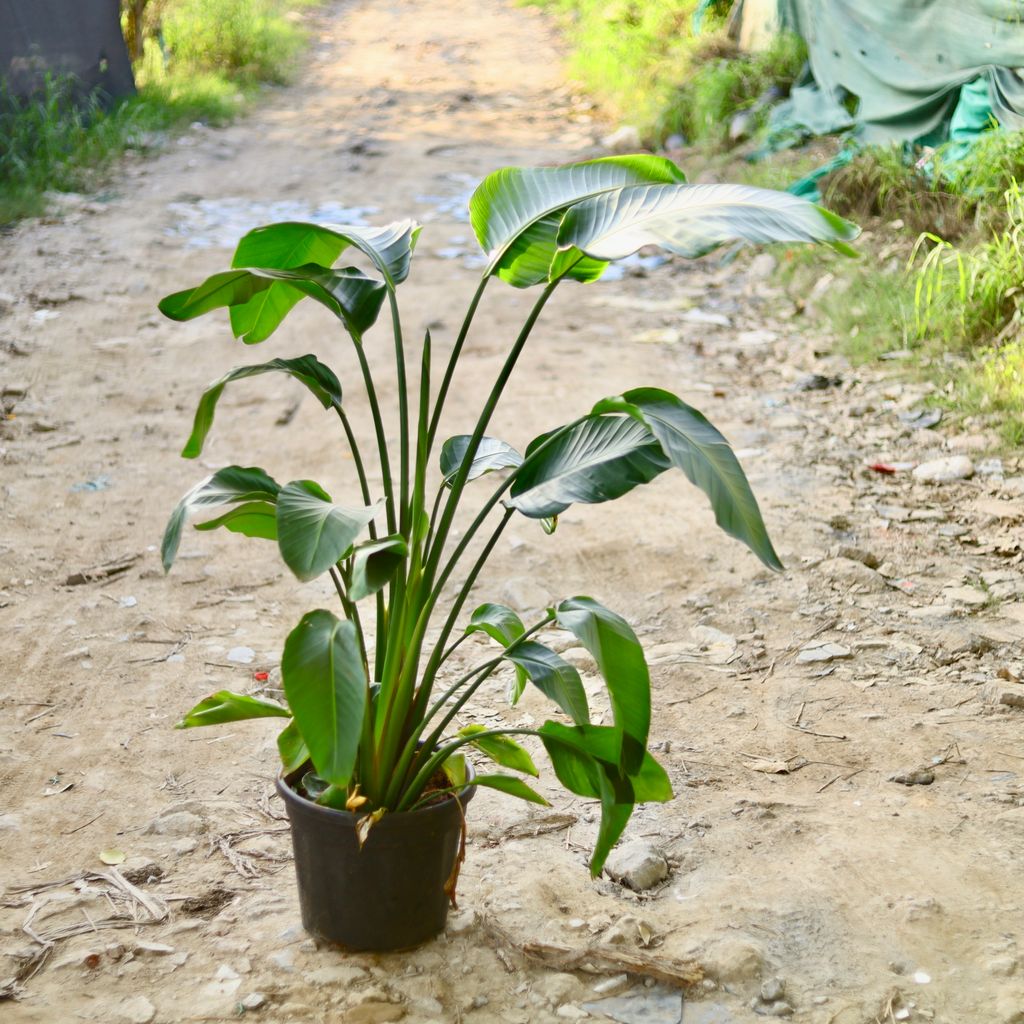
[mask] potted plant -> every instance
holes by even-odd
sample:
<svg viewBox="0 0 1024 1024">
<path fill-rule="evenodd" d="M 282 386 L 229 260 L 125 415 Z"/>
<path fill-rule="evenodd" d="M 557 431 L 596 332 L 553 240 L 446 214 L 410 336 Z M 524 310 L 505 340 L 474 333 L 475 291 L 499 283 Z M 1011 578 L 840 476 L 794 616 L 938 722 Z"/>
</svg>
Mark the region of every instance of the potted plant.
<svg viewBox="0 0 1024 1024">
<path fill-rule="evenodd" d="M 675 466 L 708 495 L 718 524 L 773 569 L 781 569 L 747 480 L 728 443 L 701 413 L 663 389 L 644 387 L 601 399 L 573 420 L 529 440 L 522 452 L 485 431 L 545 303 L 562 281 L 594 282 L 611 262 L 650 244 L 689 258 L 727 242 L 823 241 L 846 253 L 857 228 L 829 212 L 785 193 L 733 185 L 687 185 L 680 169 L 666 159 L 644 155 L 601 159 L 553 168 L 505 168 L 485 178 L 470 200 L 472 226 L 488 261 L 439 380 L 428 333 L 415 355 L 419 379 L 413 382 L 396 293 L 408 272 L 420 228 L 410 219 L 374 228 L 288 222 L 258 228 L 241 238 L 229 269 L 160 302 L 162 313 L 181 321 L 227 306 L 233 334 L 250 345 L 267 339 L 301 298 L 313 298 L 335 315 L 353 342 L 373 426 L 382 494 L 373 493 L 337 375 L 312 354 L 231 369 L 203 391 L 183 456 L 199 456 L 224 387 L 243 378 L 276 371 L 296 378 L 338 419 L 361 492 L 338 502 L 309 478 L 280 484 L 260 468 L 233 465 L 216 471 L 186 493 L 171 516 L 161 547 L 165 570 L 173 563 L 185 521 L 192 513 L 214 514 L 195 525 L 275 541 L 287 567 L 302 581 L 330 576 L 341 611 L 309 611 L 286 638 L 281 664 L 285 703 L 223 690 L 198 703 L 179 724 L 184 728 L 267 716 L 281 718 L 279 788 L 291 819 L 303 921 L 310 933 L 358 950 L 413 946 L 441 930 L 462 857 L 465 804 L 479 786 L 545 803 L 523 778 L 538 772 L 519 736 L 538 737 L 560 782 L 573 793 L 600 801 L 600 825 L 589 869 L 596 876 L 638 802 L 670 799 L 668 777 L 647 749 L 651 710 L 649 675 L 641 647 L 627 621 L 588 596 L 568 597 L 528 624 L 508 607 L 486 602 L 462 619 L 467 598 L 510 517 L 527 515 L 553 534 L 559 514 L 573 503 L 607 502 Z M 495 276 L 516 288 L 541 288 L 469 433 L 445 439 L 433 464 L 441 414 L 485 287 Z M 558 710 L 537 729 L 467 725 L 462 713 L 489 675 L 505 664 L 514 667 L 513 703 L 528 685 L 537 686 Z M 397 453 L 393 453 L 363 341 L 385 302 L 389 305 L 397 383 Z M 537 638 L 541 629 L 569 630 L 592 655 L 607 687 L 614 724 L 591 724 L 586 693 L 577 670 Z M 462 674 L 451 671 L 451 654 L 476 631 L 495 642 L 494 655 Z M 475 517 L 453 543 L 452 519 L 474 482 L 493 472 L 495 481 Z M 503 771 L 474 772 L 463 756 L 468 748 Z M 337 262 L 354 249 L 369 263 L 369 273 Z M 460 583 L 456 598 L 443 608 L 440 597 L 449 580 Z"/>
</svg>

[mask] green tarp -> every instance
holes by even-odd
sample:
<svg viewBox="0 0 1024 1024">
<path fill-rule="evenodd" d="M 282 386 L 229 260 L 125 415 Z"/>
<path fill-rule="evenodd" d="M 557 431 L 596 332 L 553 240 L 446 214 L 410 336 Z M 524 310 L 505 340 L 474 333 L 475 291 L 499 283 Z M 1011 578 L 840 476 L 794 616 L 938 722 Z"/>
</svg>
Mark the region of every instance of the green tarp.
<svg viewBox="0 0 1024 1024">
<path fill-rule="evenodd" d="M 840 130 L 856 124 L 859 139 L 865 144 L 899 141 L 935 144 L 946 141 L 963 85 L 982 79 L 986 88 L 970 97 L 975 106 L 987 90 L 988 106 L 1001 125 L 1024 129 L 1024 44 L 1024 4 L 1019 0 L 779 0 L 780 27 L 799 34 L 807 41 L 812 80 L 799 83 L 776 116 L 779 124 L 802 125 L 811 135 Z"/>
</svg>

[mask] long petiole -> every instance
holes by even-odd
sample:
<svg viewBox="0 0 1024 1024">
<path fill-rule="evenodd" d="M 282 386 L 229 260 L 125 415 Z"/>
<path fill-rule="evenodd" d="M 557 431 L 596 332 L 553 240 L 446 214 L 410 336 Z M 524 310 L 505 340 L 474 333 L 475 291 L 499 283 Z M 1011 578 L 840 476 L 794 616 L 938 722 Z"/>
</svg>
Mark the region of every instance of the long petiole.
<svg viewBox="0 0 1024 1024">
<path fill-rule="evenodd" d="M 391 311 L 398 382 L 399 415 L 400 423 L 399 515 L 400 531 L 404 536 L 408 536 L 409 524 L 409 484 L 410 436 L 408 402 L 408 386 L 401 321 L 395 288 L 389 284 L 388 295 Z"/>
<path fill-rule="evenodd" d="M 365 641 L 357 604 L 348 598 L 341 574 L 336 567 L 331 567 L 329 571 L 330 575 L 340 599 L 347 619 L 353 622 L 356 632 L 364 670 L 368 676 L 369 672 Z"/>
<path fill-rule="evenodd" d="M 478 733 L 471 737 L 462 737 L 439 749 L 419 771 L 411 784 L 406 789 L 405 794 L 395 809 L 396 812 L 407 810 L 410 803 L 414 801 L 440 765 L 458 749 L 488 736 L 501 735 L 521 735 L 540 736 L 537 730 L 525 728 L 498 728 Z"/>
<path fill-rule="evenodd" d="M 427 435 L 427 453 L 432 450 L 447 394 L 463 347 L 483 293 L 490 279 L 489 275 L 483 277 L 471 301 L 449 359 L 437 396 Z"/>
<path fill-rule="evenodd" d="M 386 514 L 389 534 L 397 532 L 394 495 L 387 443 L 379 404 L 370 368 L 361 344 L 355 345 L 373 420 L 380 461 L 383 488 L 386 502 Z"/>
</svg>

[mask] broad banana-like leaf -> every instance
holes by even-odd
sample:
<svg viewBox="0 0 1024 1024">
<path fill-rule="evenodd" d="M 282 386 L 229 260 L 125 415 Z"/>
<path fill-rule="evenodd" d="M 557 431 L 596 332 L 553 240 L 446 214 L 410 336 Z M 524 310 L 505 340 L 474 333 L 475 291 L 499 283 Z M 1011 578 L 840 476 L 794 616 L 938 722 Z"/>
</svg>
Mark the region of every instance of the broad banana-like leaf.
<svg viewBox="0 0 1024 1024">
<path fill-rule="evenodd" d="M 329 269 L 313 263 L 290 269 L 252 267 L 227 271 L 213 275 L 200 285 L 165 297 L 159 304 L 160 311 L 173 320 L 189 320 L 221 307 L 229 307 L 238 311 L 232 322 L 233 332 L 249 345 L 262 342 L 272 334 L 290 308 L 305 294 L 321 303 L 339 318 L 357 343 L 376 320 L 386 293 L 386 285 L 363 274 L 358 268 Z M 259 307 L 252 305 L 253 298 L 269 289 L 276 282 L 299 296 L 281 311 L 278 304 Z"/>
<path fill-rule="evenodd" d="M 408 277 L 411 257 L 422 227 L 413 220 L 405 219 L 381 227 L 285 222 L 260 227 L 251 231 L 240 240 L 232 261 L 232 267 L 270 267 L 286 269 L 312 262 L 324 267 L 330 267 L 347 247 L 354 246 L 367 256 L 389 284 L 397 285 Z"/>
<path fill-rule="evenodd" d="M 490 603 L 485 603 L 473 611 L 470 622 L 465 631 L 468 634 L 475 632 L 483 632 L 506 648 L 525 633 L 525 627 L 517 613 L 507 606 Z"/>
<path fill-rule="evenodd" d="M 411 255 L 420 230 L 419 225 L 409 219 L 378 228 L 292 222 L 284 222 L 255 229 L 242 238 L 233 257 L 232 267 L 267 267 L 287 269 L 311 263 L 330 268 L 348 246 L 355 246 L 367 255 L 381 273 L 387 285 L 394 287 L 408 276 Z M 244 306 L 231 308 L 231 323 L 236 336 L 268 336 L 302 296 L 285 283 L 274 283 Z"/>
<path fill-rule="evenodd" d="M 341 386 L 335 374 L 312 354 L 290 359 L 275 358 L 265 363 L 235 368 L 208 385 L 202 395 L 195 414 L 192 432 L 181 454 L 186 458 L 195 458 L 201 454 L 205 440 L 213 424 L 216 406 L 227 383 L 271 372 L 281 372 L 292 376 L 308 388 L 325 409 L 333 407 L 340 409 L 342 400 Z"/>
<path fill-rule="evenodd" d="M 356 629 L 353 623 L 340 620 L 329 611 L 320 609 L 306 614 L 286 639 L 281 664 L 284 690 L 299 732 L 307 747 L 316 772 L 323 779 L 338 787 L 346 786 L 353 772 L 362 728 L 367 692 L 367 680 L 363 667 Z"/>
<path fill-rule="evenodd" d="M 227 512 L 213 519 L 194 524 L 194 528 L 201 531 L 207 531 L 222 527 L 234 532 L 247 536 L 273 540 L 277 539 L 276 507 L 273 503 L 266 501 L 250 501 L 233 507 Z"/>
<path fill-rule="evenodd" d="M 489 731 L 490 727 L 478 724 L 471 724 L 462 728 L 457 734 L 460 738 L 470 738 L 470 744 L 498 765 L 536 777 L 538 772 L 534 763 L 526 749 L 509 737 L 497 734 L 479 735 Z"/>
<path fill-rule="evenodd" d="M 374 540 L 370 540 L 356 546 L 353 552 L 353 565 L 348 595 L 352 601 L 357 601 L 376 593 L 389 582 L 408 554 L 407 543 L 401 535 L 396 534 Z"/>
<path fill-rule="evenodd" d="M 846 255 L 857 255 L 846 243 L 860 234 L 857 226 L 816 205 L 785 192 L 731 184 L 684 185 L 676 184 L 656 184 L 624 187 L 580 202 L 565 212 L 558 233 L 558 248 L 571 251 L 577 249 L 595 259 L 614 260 L 630 255 L 645 245 L 656 245 L 685 257 L 698 257 L 723 243 L 736 240 L 754 243 L 787 242 L 825 242 Z"/>
<path fill-rule="evenodd" d="M 599 875 L 608 854 L 622 833 L 637 802 L 663 802 L 672 799 L 671 785 L 665 772 L 647 751 L 637 771 L 626 773 L 617 765 L 616 757 L 623 744 L 623 731 L 617 727 L 587 726 L 568 727 L 548 720 L 538 731 L 560 782 L 572 792 L 601 800 L 602 812 L 598 835 L 590 864 L 591 874 Z"/>
<path fill-rule="evenodd" d="M 550 806 L 549 802 L 524 782 L 520 779 L 499 773 L 475 775 L 473 782 L 476 785 L 502 792 L 524 800 L 546 806 Z"/>
<path fill-rule="evenodd" d="M 505 657 L 519 669 L 551 700 L 556 704 L 577 724 L 589 723 L 589 709 L 586 694 L 579 673 L 576 668 L 544 645 L 534 641 L 523 641 L 507 651 Z"/>
<path fill-rule="evenodd" d="M 473 230 L 488 259 L 485 275 L 495 274 L 516 287 L 528 287 L 562 274 L 584 282 L 599 277 L 607 264 L 603 259 L 587 259 L 581 251 L 560 255 L 557 237 L 562 213 L 577 202 L 629 185 L 685 182 L 684 173 L 669 160 L 656 156 L 639 155 L 610 157 L 551 168 L 504 168 L 486 177 L 470 199 L 470 216 Z"/>
<path fill-rule="evenodd" d="M 277 498 L 277 537 L 282 559 L 301 581 L 313 580 L 339 561 L 379 510 L 379 505 L 351 508 L 334 504 L 328 494 L 314 481 L 298 480 L 283 487 Z"/>
<path fill-rule="evenodd" d="M 228 466 L 207 477 L 185 494 L 173 511 L 166 527 L 161 548 L 162 565 L 168 572 L 174 561 L 179 547 L 182 528 L 188 513 L 197 509 L 255 501 L 276 502 L 281 487 L 259 467 Z"/>
<path fill-rule="evenodd" d="M 556 431 L 538 437 L 528 446 L 524 463 L 516 473 L 508 503 L 530 518 L 554 517 L 574 503 L 601 503 L 621 496 L 640 484 L 648 482 L 670 467 L 671 463 L 650 431 L 642 424 L 625 418 L 590 415 L 545 445 Z"/>
<path fill-rule="evenodd" d="M 221 690 L 199 702 L 176 724 L 176 728 L 186 728 L 268 717 L 278 717 L 291 718 L 291 712 L 279 703 L 263 698 Z"/>
<path fill-rule="evenodd" d="M 595 413 L 619 412 L 628 415 L 651 431 L 675 466 L 709 497 L 718 524 L 725 532 L 743 542 L 770 568 L 781 571 L 783 566 L 769 539 L 758 505 L 743 471 L 727 440 L 700 412 L 669 392 L 655 388 L 639 388 L 600 402 L 593 408 Z"/>
<path fill-rule="evenodd" d="M 492 471 L 519 466 L 523 460 L 522 455 L 504 441 L 484 435 L 480 442 L 466 478 L 467 482 Z M 471 438 L 471 435 L 457 435 L 445 441 L 440 454 L 440 467 L 445 483 L 450 486 L 464 462 Z"/>
<path fill-rule="evenodd" d="M 277 744 L 284 774 L 288 775 L 302 767 L 310 758 L 309 751 L 293 718 L 278 735 Z"/>
<path fill-rule="evenodd" d="M 642 647 L 630 625 L 620 616 L 588 597 L 575 597 L 561 602 L 555 609 L 557 625 L 572 632 L 594 658 L 607 686 L 615 724 L 623 732 L 623 747 L 617 762 L 628 772 L 636 771 L 642 763 L 650 726 L 651 703 L 649 674 Z"/>
</svg>

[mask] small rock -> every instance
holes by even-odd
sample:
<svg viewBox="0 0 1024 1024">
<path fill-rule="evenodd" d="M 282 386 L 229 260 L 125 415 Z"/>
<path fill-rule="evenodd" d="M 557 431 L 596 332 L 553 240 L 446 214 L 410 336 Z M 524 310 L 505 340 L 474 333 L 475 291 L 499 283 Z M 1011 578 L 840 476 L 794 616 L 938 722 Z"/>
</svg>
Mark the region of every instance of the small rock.
<svg viewBox="0 0 1024 1024">
<path fill-rule="evenodd" d="M 367 1002 L 345 1011 L 344 1016 L 345 1024 L 387 1024 L 401 1019 L 405 1014 L 405 1008 L 399 1004 L 380 1002 Z"/>
<path fill-rule="evenodd" d="M 828 579 L 843 586 L 855 587 L 863 591 L 884 591 L 888 588 L 884 579 L 875 571 L 859 561 L 847 558 L 839 557 L 832 559 L 828 559 L 819 564 L 818 570 Z"/>
<path fill-rule="evenodd" d="M 786 1017 L 791 1016 L 794 1012 L 793 1007 L 787 1002 L 783 1000 L 779 1000 L 765 1005 L 758 1011 L 771 1016 L 782 1017 Z"/>
<path fill-rule="evenodd" d="M 838 551 L 838 557 L 861 563 L 870 569 L 875 570 L 879 568 L 881 561 L 876 555 L 869 551 L 852 546 L 841 546 Z"/>
<path fill-rule="evenodd" d="M 596 993 L 603 995 L 614 995 L 623 991 L 628 988 L 630 983 L 628 974 L 620 974 L 604 978 L 592 986 L 592 990 Z"/>
<path fill-rule="evenodd" d="M 1024 687 L 1010 688 L 1001 683 L 991 685 L 985 688 L 985 698 L 988 703 L 996 705 L 1001 705 L 1014 708 L 1024 708 Z"/>
<path fill-rule="evenodd" d="M 773 1003 L 782 999 L 785 993 L 785 984 L 783 980 L 777 977 L 772 977 L 763 982 L 760 989 L 760 999 L 764 1002 L 769 1003 Z"/>
<path fill-rule="evenodd" d="M 197 840 L 193 838 L 184 838 L 174 842 L 171 846 L 172 851 L 177 856 L 185 856 L 195 851 L 199 845 Z"/>
<path fill-rule="evenodd" d="M 266 1004 L 267 1000 L 265 995 L 260 992 L 252 992 L 241 999 L 239 1005 L 245 1010 L 255 1010 L 260 1008 Z"/>
<path fill-rule="evenodd" d="M 945 483 L 968 479 L 973 476 L 975 471 L 974 466 L 970 458 L 962 454 L 929 461 L 920 464 L 913 471 L 913 478 L 919 482 L 932 483 Z"/>
<path fill-rule="evenodd" d="M 118 1011 L 121 1019 L 132 1024 L 150 1024 L 156 1014 L 156 1010 L 153 1004 L 144 996 L 137 996 L 123 1002 Z"/>
<path fill-rule="evenodd" d="M 1016 972 L 1018 965 L 1018 960 L 1011 956 L 1000 956 L 990 960 L 984 965 L 987 972 L 998 977 L 1010 977 Z"/>
<path fill-rule="evenodd" d="M 187 836 L 205 832 L 207 828 L 206 824 L 199 815 L 186 811 L 178 811 L 163 815 L 155 819 L 146 829 L 147 834 L 154 834 L 176 836 Z"/>
<path fill-rule="evenodd" d="M 15 814 L 4 814 L 0 816 L 0 832 L 14 832 L 20 830 L 20 820 Z"/>
<path fill-rule="evenodd" d="M 245 646 L 237 646 L 229 650 L 226 657 L 228 661 L 241 664 L 251 664 L 255 658 L 255 652 L 252 648 Z"/>
<path fill-rule="evenodd" d="M 325 985 L 336 985 L 340 987 L 347 987 L 367 977 L 367 973 L 364 968 L 353 965 L 332 965 L 319 968 L 305 973 L 304 977 L 311 983 L 318 986 Z"/>
<path fill-rule="evenodd" d="M 811 641 L 802 647 L 796 659 L 800 662 L 826 662 L 835 660 L 846 659 L 852 657 L 852 650 L 840 644 L 823 641 Z"/>
<path fill-rule="evenodd" d="M 895 782 L 906 786 L 921 785 L 931 785 L 935 779 L 935 775 L 931 770 L 920 768 L 899 772 L 889 777 L 889 781 Z"/>
<path fill-rule="evenodd" d="M 294 953 L 289 949 L 284 949 L 271 954 L 268 958 L 272 964 L 281 970 L 287 973 L 291 973 L 295 971 L 294 962 Z"/>
<path fill-rule="evenodd" d="M 589 1017 L 588 1012 L 575 1004 L 567 1003 L 559 1007 L 556 1011 L 556 1016 L 562 1019 L 573 1020 L 581 1020 Z"/>
<path fill-rule="evenodd" d="M 603 138 L 600 145 L 614 153 L 625 154 L 635 153 L 642 148 L 642 144 L 639 129 L 631 125 L 624 125 Z"/>
<path fill-rule="evenodd" d="M 777 266 L 777 260 L 773 255 L 767 252 L 762 252 L 757 255 L 751 260 L 747 270 L 748 276 L 754 279 L 764 279 L 769 277 L 774 273 Z"/>
<path fill-rule="evenodd" d="M 759 976 L 764 968 L 764 954 L 753 942 L 737 938 L 728 938 L 717 944 L 710 950 L 705 959 L 705 964 L 708 974 L 720 982 L 725 983 L 741 982 L 751 980 Z"/>
<path fill-rule="evenodd" d="M 647 840 L 635 840 L 617 847 L 609 856 L 605 865 L 605 870 L 612 879 L 636 891 L 641 891 L 649 889 L 666 879 L 669 873 L 667 861 L 659 849 Z"/>
</svg>

